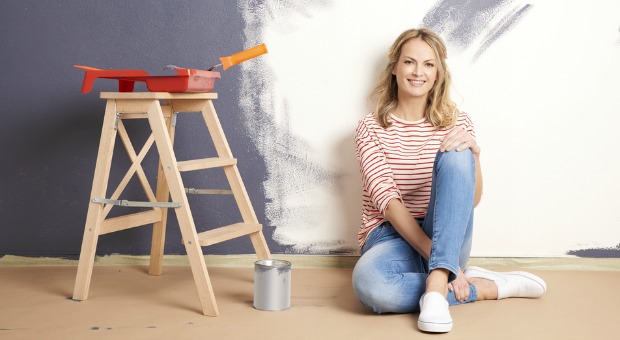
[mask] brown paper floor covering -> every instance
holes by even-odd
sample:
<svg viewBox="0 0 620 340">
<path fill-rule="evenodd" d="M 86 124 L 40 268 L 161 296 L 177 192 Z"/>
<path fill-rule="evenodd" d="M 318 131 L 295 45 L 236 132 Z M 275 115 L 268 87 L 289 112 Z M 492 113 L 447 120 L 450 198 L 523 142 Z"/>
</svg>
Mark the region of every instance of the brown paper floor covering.
<svg viewBox="0 0 620 340">
<path fill-rule="evenodd" d="M 296 339 L 505 339 L 620 339 L 620 271 L 531 271 L 547 280 L 548 292 L 542 299 L 511 299 L 499 301 L 485 301 L 450 308 L 455 325 L 452 332 L 441 335 L 420 333 L 417 328 L 417 314 L 373 315 L 357 301 L 351 287 L 351 268 L 314 269 L 293 267 L 291 305 L 289 310 L 274 312 L 259 311 L 253 308 L 253 268 L 209 268 L 221 316 L 217 317 L 203 316 L 189 266 L 166 266 L 162 276 L 148 276 L 146 266 L 95 266 L 88 300 L 78 302 L 71 300 L 76 268 L 72 266 L 49 267 L 0 267 L 0 339 Z"/>
</svg>

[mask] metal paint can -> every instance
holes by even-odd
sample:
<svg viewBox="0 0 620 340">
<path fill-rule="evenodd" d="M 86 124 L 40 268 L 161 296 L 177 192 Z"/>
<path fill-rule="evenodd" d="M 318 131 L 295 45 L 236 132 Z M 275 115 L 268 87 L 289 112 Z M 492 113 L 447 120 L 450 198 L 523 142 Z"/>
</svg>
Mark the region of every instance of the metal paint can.
<svg viewBox="0 0 620 340">
<path fill-rule="evenodd" d="M 283 260 L 267 259 L 269 260 L 260 260 L 255 262 L 254 285 L 254 307 L 259 310 L 272 311 L 284 310 L 290 308 L 291 272 L 291 263 Z"/>
</svg>

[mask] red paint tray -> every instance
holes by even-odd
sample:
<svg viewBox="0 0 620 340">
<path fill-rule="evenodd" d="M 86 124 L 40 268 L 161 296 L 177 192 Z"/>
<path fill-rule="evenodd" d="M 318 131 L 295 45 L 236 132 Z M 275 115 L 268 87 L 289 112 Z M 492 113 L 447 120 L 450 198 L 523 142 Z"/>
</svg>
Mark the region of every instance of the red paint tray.
<svg viewBox="0 0 620 340">
<path fill-rule="evenodd" d="M 85 71 L 81 92 L 84 93 L 89 93 L 92 89 L 95 79 L 100 78 L 118 80 L 119 86 L 119 92 L 133 92 L 135 82 L 144 82 L 149 91 L 154 92 L 211 92 L 214 87 L 216 78 L 221 78 L 220 73 L 211 71 L 182 68 L 165 69 L 160 71 L 152 72 L 147 72 L 143 70 L 104 70 L 86 66 L 76 65 L 74 66 Z"/>
<path fill-rule="evenodd" d="M 134 86 L 136 81 L 145 82 L 149 91 L 154 92 L 211 92 L 214 87 L 215 79 L 221 77 L 219 72 L 213 72 L 214 69 L 221 66 L 225 70 L 232 66 L 264 54 L 268 52 L 265 44 L 261 44 L 229 56 L 219 58 L 221 63 L 214 66 L 208 70 L 200 70 L 177 67 L 173 65 L 169 65 L 158 71 L 154 72 L 147 72 L 143 70 L 105 70 L 86 66 L 74 65 L 77 68 L 84 70 L 85 72 L 81 93 L 89 93 L 92 89 L 93 84 L 96 78 L 115 79 L 119 81 L 119 92 L 133 92 Z"/>
</svg>

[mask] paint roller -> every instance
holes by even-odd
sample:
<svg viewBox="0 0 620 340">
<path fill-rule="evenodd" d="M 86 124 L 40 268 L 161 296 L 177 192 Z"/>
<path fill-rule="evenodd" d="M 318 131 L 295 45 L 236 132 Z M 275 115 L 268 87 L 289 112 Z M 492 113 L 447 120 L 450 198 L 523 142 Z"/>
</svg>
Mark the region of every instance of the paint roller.
<svg viewBox="0 0 620 340">
<path fill-rule="evenodd" d="M 226 70 L 232 66 L 233 66 L 248 60 L 259 56 L 268 52 L 265 44 L 264 43 L 232 55 L 219 58 L 221 62 L 211 67 L 208 71 L 212 71 L 218 67 L 223 67 L 224 70 Z M 166 65 L 163 69 L 177 69 L 181 67 L 173 65 Z"/>
</svg>

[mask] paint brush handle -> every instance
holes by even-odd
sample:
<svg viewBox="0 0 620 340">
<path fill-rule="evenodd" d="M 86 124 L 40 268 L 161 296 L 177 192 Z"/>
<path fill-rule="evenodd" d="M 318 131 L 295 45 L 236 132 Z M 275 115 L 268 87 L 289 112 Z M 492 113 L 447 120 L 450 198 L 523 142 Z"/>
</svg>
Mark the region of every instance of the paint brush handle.
<svg viewBox="0 0 620 340">
<path fill-rule="evenodd" d="M 230 67 L 245 61 L 259 56 L 268 52 L 265 44 L 261 44 L 251 48 L 237 53 L 229 56 L 219 58 L 224 70 L 228 69 Z"/>
</svg>

